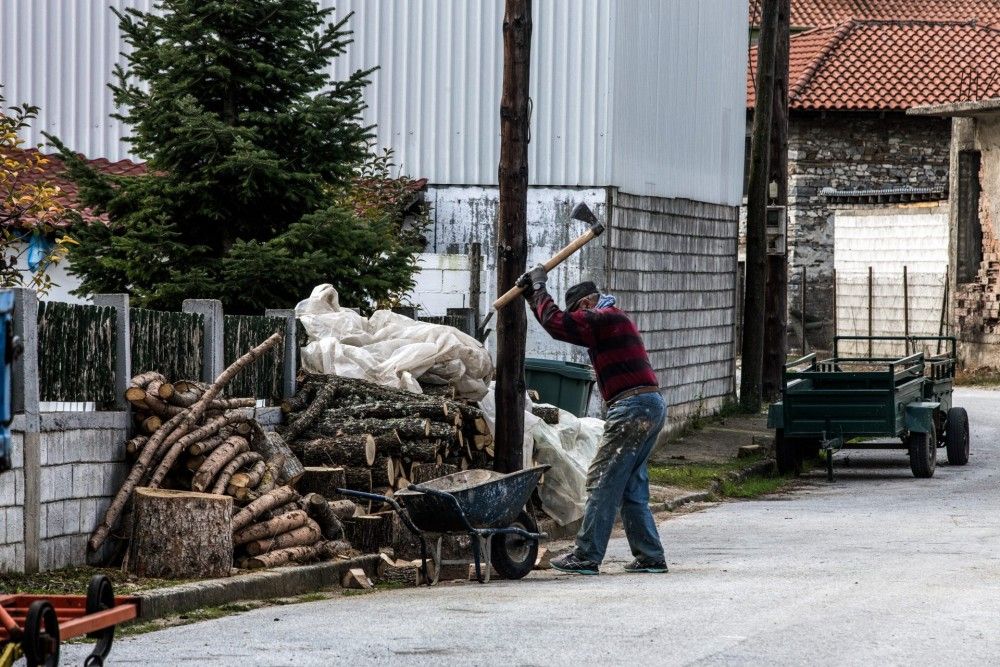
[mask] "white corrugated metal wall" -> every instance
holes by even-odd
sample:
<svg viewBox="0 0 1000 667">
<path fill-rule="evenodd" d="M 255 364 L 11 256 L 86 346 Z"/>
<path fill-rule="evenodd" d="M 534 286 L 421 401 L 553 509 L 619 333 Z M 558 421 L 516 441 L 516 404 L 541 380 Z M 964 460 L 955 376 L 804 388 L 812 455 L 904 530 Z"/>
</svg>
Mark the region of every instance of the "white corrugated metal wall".
<svg viewBox="0 0 1000 667">
<path fill-rule="evenodd" d="M 738 205 L 742 166 L 746 1 L 742 0 L 545 0 L 534 2 L 531 174 L 533 184 L 560 186 L 617 186 L 628 192 Z M 355 45 L 333 68 L 339 77 L 358 68 L 380 65 L 368 94 L 367 121 L 378 125 L 379 144 L 393 148 L 404 171 L 439 184 L 494 185 L 499 152 L 498 117 L 501 67 L 503 0 L 319 0 L 323 6 L 336 6 L 338 17 L 354 11 Z M 30 140 L 40 141 L 39 129 L 55 133 L 84 154 L 117 159 L 128 155 L 120 123 L 109 118 L 113 106 L 106 86 L 122 46 L 115 19 L 106 6 L 149 8 L 153 0 L 1 0 L 0 5 L 0 79 L 9 102 L 29 101 L 43 108 Z"/>
</svg>

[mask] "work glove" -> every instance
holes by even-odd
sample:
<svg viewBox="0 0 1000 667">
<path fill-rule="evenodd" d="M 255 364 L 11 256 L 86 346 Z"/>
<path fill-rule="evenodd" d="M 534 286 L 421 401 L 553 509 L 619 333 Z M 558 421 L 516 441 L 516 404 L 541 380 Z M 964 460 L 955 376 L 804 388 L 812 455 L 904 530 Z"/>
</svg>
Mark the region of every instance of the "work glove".
<svg viewBox="0 0 1000 667">
<path fill-rule="evenodd" d="M 547 280 L 547 272 L 542 264 L 539 264 L 518 278 L 516 284 L 524 289 L 525 295 L 530 298 L 537 291 L 544 290 Z"/>
</svg>

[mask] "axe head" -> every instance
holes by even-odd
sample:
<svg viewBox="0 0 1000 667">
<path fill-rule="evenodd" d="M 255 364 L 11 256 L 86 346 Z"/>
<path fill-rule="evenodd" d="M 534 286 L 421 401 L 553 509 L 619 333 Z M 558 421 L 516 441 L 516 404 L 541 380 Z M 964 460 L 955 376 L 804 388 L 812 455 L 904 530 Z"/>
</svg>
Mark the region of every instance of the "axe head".
<svg viewBox="0 0 1000 667">
<path fill-rule="evenodd" d="M 582 221 L 592 226 L 597 224 L 598 222 L 597 218 L 585 203 L 580 203 L 576 205 L 571 214 L 571 218 Z"/>
</svg>

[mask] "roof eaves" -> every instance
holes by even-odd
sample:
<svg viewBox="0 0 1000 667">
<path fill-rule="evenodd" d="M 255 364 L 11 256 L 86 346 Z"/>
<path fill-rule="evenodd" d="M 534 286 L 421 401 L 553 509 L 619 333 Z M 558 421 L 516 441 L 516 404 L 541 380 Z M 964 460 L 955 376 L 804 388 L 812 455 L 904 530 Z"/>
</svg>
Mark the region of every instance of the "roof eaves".
<svg viewBox="0 0 1000 667">
<path fill-rule="evenodd" d="M 789 91 L 789 101 L 794 102 L 802 97 L 812 79 L 832 53 L 836 47 L 843 42 L 858 22 L 852 20 L 844 23 L 840 26 L 820 52 L 813 62 L 806 68 Z M 807 35 L 813 31 L 808 31 L 800 35 Z"/>
</svg>

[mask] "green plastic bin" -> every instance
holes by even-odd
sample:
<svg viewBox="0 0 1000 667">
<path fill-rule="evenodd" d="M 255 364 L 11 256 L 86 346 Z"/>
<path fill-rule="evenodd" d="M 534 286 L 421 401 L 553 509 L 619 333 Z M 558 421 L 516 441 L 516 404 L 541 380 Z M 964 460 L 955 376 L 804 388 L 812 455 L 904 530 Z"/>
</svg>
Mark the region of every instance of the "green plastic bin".
<svg viewBox="0 0 1000 667">
<path fill-rule="evenodd" d="M 579 417 L 586 415 L 588 406 L 596 377 L 591 365 L 571 362 L 532 358 L 527 358 L 525 362 L 526 384 L 528 389 L 533 389 L 537 391 L 542 402 L 552 404 Z"/>
</svg>

